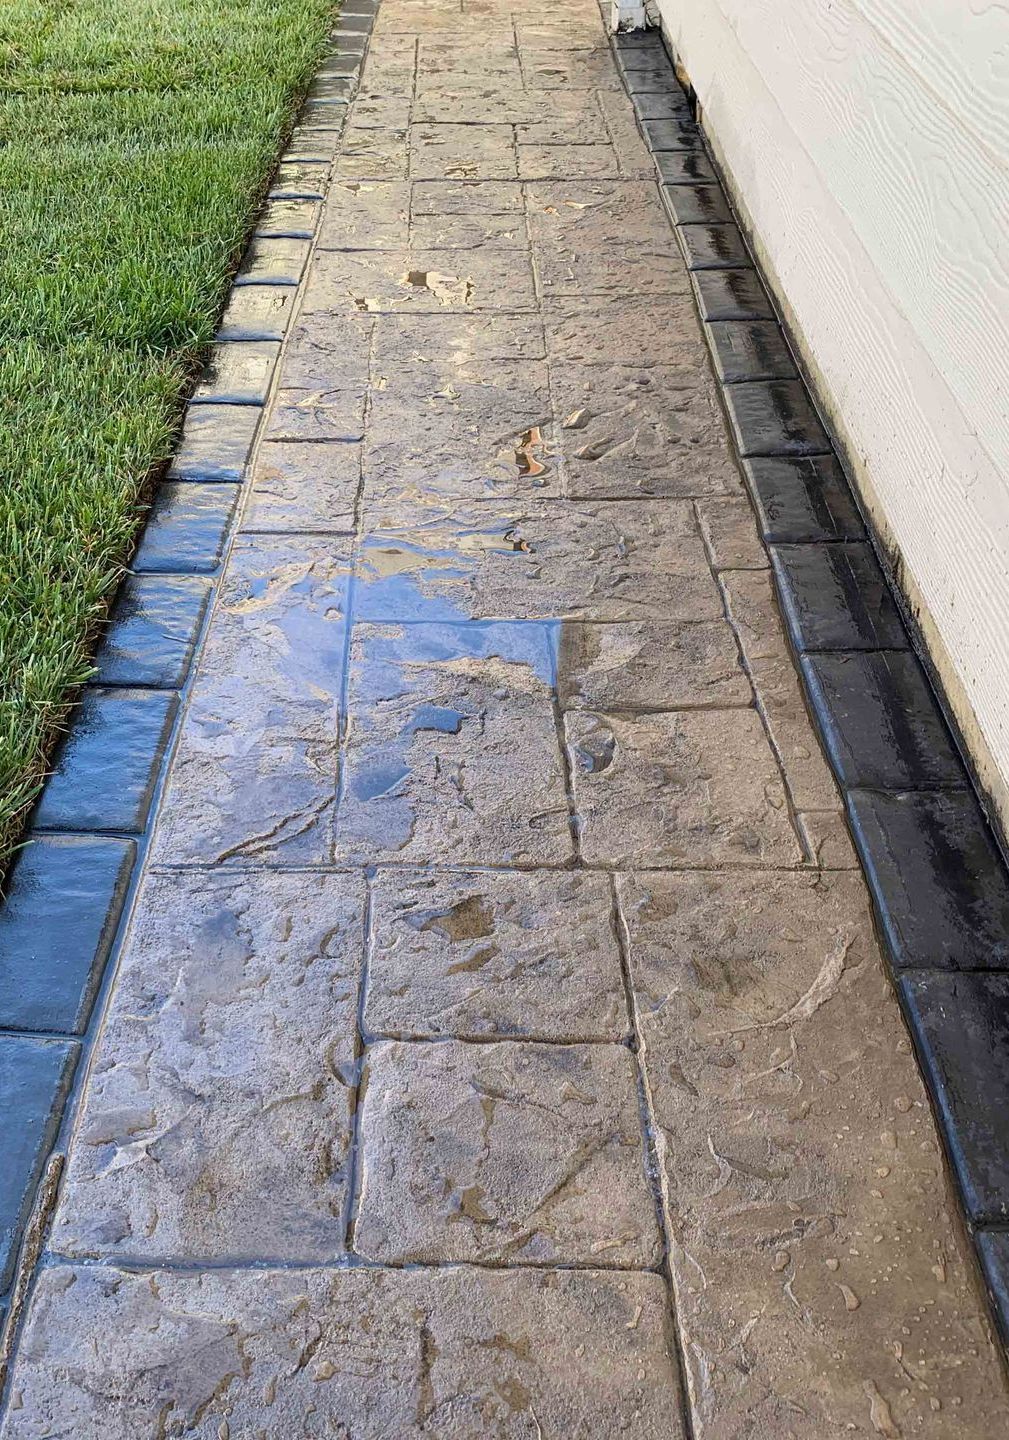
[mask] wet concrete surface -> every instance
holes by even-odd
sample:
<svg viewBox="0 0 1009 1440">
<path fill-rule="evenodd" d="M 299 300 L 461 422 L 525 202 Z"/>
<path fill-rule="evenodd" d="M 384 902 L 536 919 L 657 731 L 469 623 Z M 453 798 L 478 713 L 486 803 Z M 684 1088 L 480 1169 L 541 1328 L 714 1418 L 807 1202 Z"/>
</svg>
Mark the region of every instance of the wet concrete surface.
<svg viewBox="0 0 1009 1440">
<path fill-rule="evenodd" d="M 896 997 L 882 967 L 841 801 L 813 733 L 700 333 L 689 276 L 594 2 L 563 0 L 547 13 L 514 0 L 383 0 L 341 147 L 329 122 L 348 94 L 343 63 L 327 69 L 295 144 L 336 154 L 334 182 L 297 302 L 305 241 L 276 231 L 258 240 L 225 321 L 237 334 L 271 339 L 279 305 L 298 304 L 166 782 L 145 872 L 77 1117 L 51 1234 L 10 1383 L 2 1440 L 44 1437 L 492 1437 L 513 1440 L 832 1440 L 850 1436 L 988 1438 L 1009 1428 L 1006 1385 Z M 703 313 L 726 320 L 719 362 L 736 395 L 729 417 L 782 543 L 862 537 L 832 473 L 816 418 L 766 331 L 767 296 L 740 257 L 667 61 L 642 44 L 622 56 L 627 86 L 653 121 L 673 213 L 699 227 L 688 250 Z M 177 461 L 178 491 L 224 491 L 242 473 L 250 435 L 236 403 L 223 459 L 210 457 L 197 421 Z M 958 923 L 994 902 L 974 893 L 950 910 L 945 956 Z M 256 383 L 256 365 L 213 382 L 241 400 Z M 839 746 L 861 719 L 835 684 Z M 915 938 L 907 891 L 889 892 L 896 927 Z M 912 803 L 909 824 L 957 825 Z M 812 580 L 793 565 L 796 614 Z M 49 857 L 68 884 L 66 843 Z"/>
</svg>

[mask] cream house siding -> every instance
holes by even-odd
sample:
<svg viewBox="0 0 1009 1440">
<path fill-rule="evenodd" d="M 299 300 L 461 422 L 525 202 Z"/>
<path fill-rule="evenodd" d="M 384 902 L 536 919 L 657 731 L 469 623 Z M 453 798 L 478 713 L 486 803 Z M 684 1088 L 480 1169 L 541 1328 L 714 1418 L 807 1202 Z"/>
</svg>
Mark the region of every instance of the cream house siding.
<svg viewBox="0 0 1009 1440">
<path fill-rule="evenodd" d="M 699 97 L 706 129 L 762 262 L 844 447 L 871 518 L 891 554 L 981 778 L 1009 828 L 1009 156 L 1009 6 L 992 0 L 659 0 L 662 23 Z"/>
</svg>

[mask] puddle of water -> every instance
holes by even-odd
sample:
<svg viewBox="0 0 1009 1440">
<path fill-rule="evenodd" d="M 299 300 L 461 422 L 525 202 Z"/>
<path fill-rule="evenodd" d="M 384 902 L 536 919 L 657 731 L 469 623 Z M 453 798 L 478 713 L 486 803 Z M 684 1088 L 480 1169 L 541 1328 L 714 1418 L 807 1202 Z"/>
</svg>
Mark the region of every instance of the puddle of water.
<svg viewBox="0 0 1009 1440">
<path fill-rule="evenodd" d="M 355 775 L 350 786 L 351 793 L 359 800 L 368 801 L 386 797 L 395 793 L 398 788 L 411 774 L 409 767 L 401 764 L 386 764 L 373 767 Z"/>
<path fill-rule="evenodd" d="M 468 718 L 463 712 L 451 708 L 428 704 L 419 706 L 401 733 L 412 734 L 421 731 L 432 731 L 454 735 L 459 734 L 464 720 Z"/>
</svg>

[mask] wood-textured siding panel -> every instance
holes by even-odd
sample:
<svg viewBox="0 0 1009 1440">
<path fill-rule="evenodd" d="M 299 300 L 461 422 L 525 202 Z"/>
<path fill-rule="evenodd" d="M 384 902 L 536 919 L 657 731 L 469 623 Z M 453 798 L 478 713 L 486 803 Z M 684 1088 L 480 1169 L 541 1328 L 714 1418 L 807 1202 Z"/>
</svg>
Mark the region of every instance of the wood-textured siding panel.
<svg viewBox="0 0 1009 1440">
<path fill-rule="evenodd" d="M 921 78 L 847 0 L 662 0 L 664 22 L 701 98 L 706 127 L 724 162 L 772 277 L 856 466 L 858 481 L 883 535 L 903 555 L 909 593 L 985 782 L 1008 818 L 1005 784 L 1009 771 L 1009 284 L 1009 195 L 1002 160 L 938 103 Z M 900 8 L 933 0 L 881 0 L 876 20 Z M 1009 12 L 999 7 L 1001 28 L 1009 35 Z M 1002 95 L 1000 122 L 1005 122 L 1009 96 Z"/>
</svg>

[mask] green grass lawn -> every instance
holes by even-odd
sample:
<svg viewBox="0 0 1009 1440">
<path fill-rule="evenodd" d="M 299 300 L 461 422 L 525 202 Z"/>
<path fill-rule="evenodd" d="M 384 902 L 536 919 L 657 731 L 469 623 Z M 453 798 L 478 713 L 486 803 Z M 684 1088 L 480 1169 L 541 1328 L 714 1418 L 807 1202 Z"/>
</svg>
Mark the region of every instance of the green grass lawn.
<svg viewBox="0 0 1009 1440">
<path fill-rule="evenodd" d="M 182 400 L 203 348 L 212 337 L 229 281 L 295 104 L 320 54 L 334 0 L 3 0 L 0 4 L 0 876 L 26 806 L 36 792 L 72 690 L 87 678 L 94 635 L 137 528 L 145 477 L 169 454 Z"/>
</svg>

